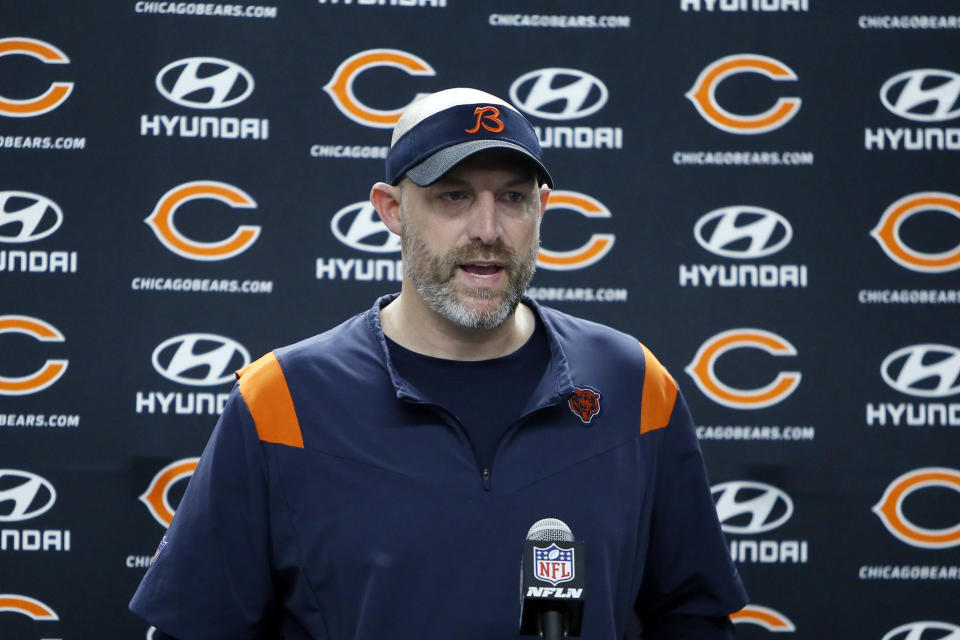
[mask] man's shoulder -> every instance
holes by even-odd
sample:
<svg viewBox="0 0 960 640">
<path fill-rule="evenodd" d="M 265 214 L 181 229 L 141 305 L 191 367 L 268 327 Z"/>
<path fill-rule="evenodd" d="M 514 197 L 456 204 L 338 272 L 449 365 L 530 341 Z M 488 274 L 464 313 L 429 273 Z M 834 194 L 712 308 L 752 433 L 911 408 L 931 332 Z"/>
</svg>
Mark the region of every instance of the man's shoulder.
<svg viewBox="0 0 960 640">
<path fill-rule="evenodd" d="M 299 375 L 306 370 L 315 370 L 341 366 L 361 354 L 375 355 L 378 345 L 372 331 L 368 326 L 368 312 L 361 312 L 332 328 L 310 337 L 272 350 L 237 372 L 237 377 L 242 379 L 259 378 L 282 375 L 288 378 Z"/>
<path fill-rule="evenodd" d="M 636 337 L 604 324 L 577 317 L 555 309 L 537 305 L 540 316 L 557 338 L 572 368 L 582 373 L 602 369 L 626 380 L 641 380 L 645 397 L 651 397 L 648 407 L 654 397 L 671 411 L 677 390 L 676 380 L 648 347 L 639 341 Z"/>
<path fill-rule="evenodd" d="M 642 362 L 644 349 L 636 337 L 604 324 L 569 314 L 551 307 L 537 305 L 537 310 L 544 321 L 566 351 L 580 352 L 584 351 L 595 354 L 608 355 L 616 354 Z"/>
<path fill-rule="evenodd" d="M 364 311 L 355 315 L 338 325 L 320 333 L 294 343 L 275 349 L 274 352 L 282 362 L 293 362 L 304 359 L 338 359 L 343 351 L 363 345 L 373 346 L 376 342 L 368 325 L 368 312 Z"/>
</svg>

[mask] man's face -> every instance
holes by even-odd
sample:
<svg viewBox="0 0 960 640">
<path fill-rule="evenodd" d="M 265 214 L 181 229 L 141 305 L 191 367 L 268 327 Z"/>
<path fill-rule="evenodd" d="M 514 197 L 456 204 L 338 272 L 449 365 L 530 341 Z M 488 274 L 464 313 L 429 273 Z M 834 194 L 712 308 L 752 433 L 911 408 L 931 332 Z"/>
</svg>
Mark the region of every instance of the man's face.
<svg viewBox="0 0 960 640">
<path fill-rule="evenodd" d="M 514 153 L 490 150 L 468 158 L 429 187 L 419 187 L 407 181 L 403 185 L 401 204 L 402 246 L 405 274 L 415 286 L 426 305 L 446 319 L 462 327 L 490 329 L 500 326 L 514 311 L 533 275 L 539 248 L 539 227 L 542 203 L 540 190 L 532 167 Z"/>
</svg>

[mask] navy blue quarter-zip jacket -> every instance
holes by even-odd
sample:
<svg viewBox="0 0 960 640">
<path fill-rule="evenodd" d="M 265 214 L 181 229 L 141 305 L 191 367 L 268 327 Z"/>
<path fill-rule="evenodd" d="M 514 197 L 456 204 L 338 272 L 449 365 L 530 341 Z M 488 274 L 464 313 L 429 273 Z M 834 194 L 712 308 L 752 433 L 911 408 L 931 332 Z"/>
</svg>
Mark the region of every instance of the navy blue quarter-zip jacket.
<svg viewBox="0 0 960 640">
<path fill-rule="evenodd" d="M 561 518 L 586 545 L 586 597 L 582 636 L 586 640 L 623 640 L 636 613 L 653 639 L 661 622 L 676 637 L 706 638 L 697 619 L 722 618 L 744 606 L 746 596 L 723 539 L 690 415 L 673 378 L 643 345 L 621 332 L 526 301 L 546 330 L 552 358 L 525 410 L 502 436 L 489 468 L 480 468 L 465 433 L 450 415 L 431 404 L 393 369 L 379 322 L 379 309 L 393 298 L 389 296 L 334 329 L 294 345 L 275 350 L 238 372 L 238 383 L 208 443 L 159 552 L 131 602 L 131 610 L 179 640 L 282 638 L 289 640 L 363 640 L 453 638 L 460 640 L 517 639 L 520 604 L 518 588 L 522 544 L 530 524 L 544 517 Z"/>
</svg>

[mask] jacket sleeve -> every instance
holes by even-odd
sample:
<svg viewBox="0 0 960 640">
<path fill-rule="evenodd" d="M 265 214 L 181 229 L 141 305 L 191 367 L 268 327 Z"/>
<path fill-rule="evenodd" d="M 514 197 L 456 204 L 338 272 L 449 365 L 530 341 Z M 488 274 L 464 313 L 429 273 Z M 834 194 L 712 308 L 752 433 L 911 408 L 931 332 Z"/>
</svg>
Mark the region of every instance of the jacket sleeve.
<svg viewBox="0 0 960 640">
<path fill-rule="evenodd" d="M 253 421 L 242 396 L 235 387 L 202 455 L 160 549 L 130 603 L 131 610 L 158 628 L 181 640 L 244 639 L 259 637 L 274 608 L 274 591 L 271 573 L 266 463 Z"/>
<path fill-rule="evenodd" d="M 747 601 L 746 593 L 726 546 L 710 491 L 704 462 L 690 414 L 682 395 L 677 390 L 666 426 L 642 437 L 661 437 L 657 454 L 649 544 L 641 587 L 634 606 L 643 628 L 643 640 L 695 638 L 701 640 L 733 637 L 728 615 L 742 608 Z M 648 358 L 648 377 L 654 359 Z"/>
</svg>

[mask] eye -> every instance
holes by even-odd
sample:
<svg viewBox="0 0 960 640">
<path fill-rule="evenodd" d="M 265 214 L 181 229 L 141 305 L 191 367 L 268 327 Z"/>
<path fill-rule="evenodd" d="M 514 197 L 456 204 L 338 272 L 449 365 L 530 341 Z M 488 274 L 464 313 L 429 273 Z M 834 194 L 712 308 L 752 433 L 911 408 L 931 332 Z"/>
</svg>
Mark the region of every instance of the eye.
<svg viewBox="0 0 960 640">
<path fill-rule="evenodd" d="M 461 201 L 465 199 L 466 195 L 463 191 L 448 191 L 440 194 L 440 198 L 447 201 L 452 202 L 457 202 Z"/>
<path fill-rule="evenodd" d="M 517 191 L 510 191 L 505 193 L 504 197 L 507 201 L 512 202 L 521 202 L 524 198 L 524 193 Z"/>
</svg>

